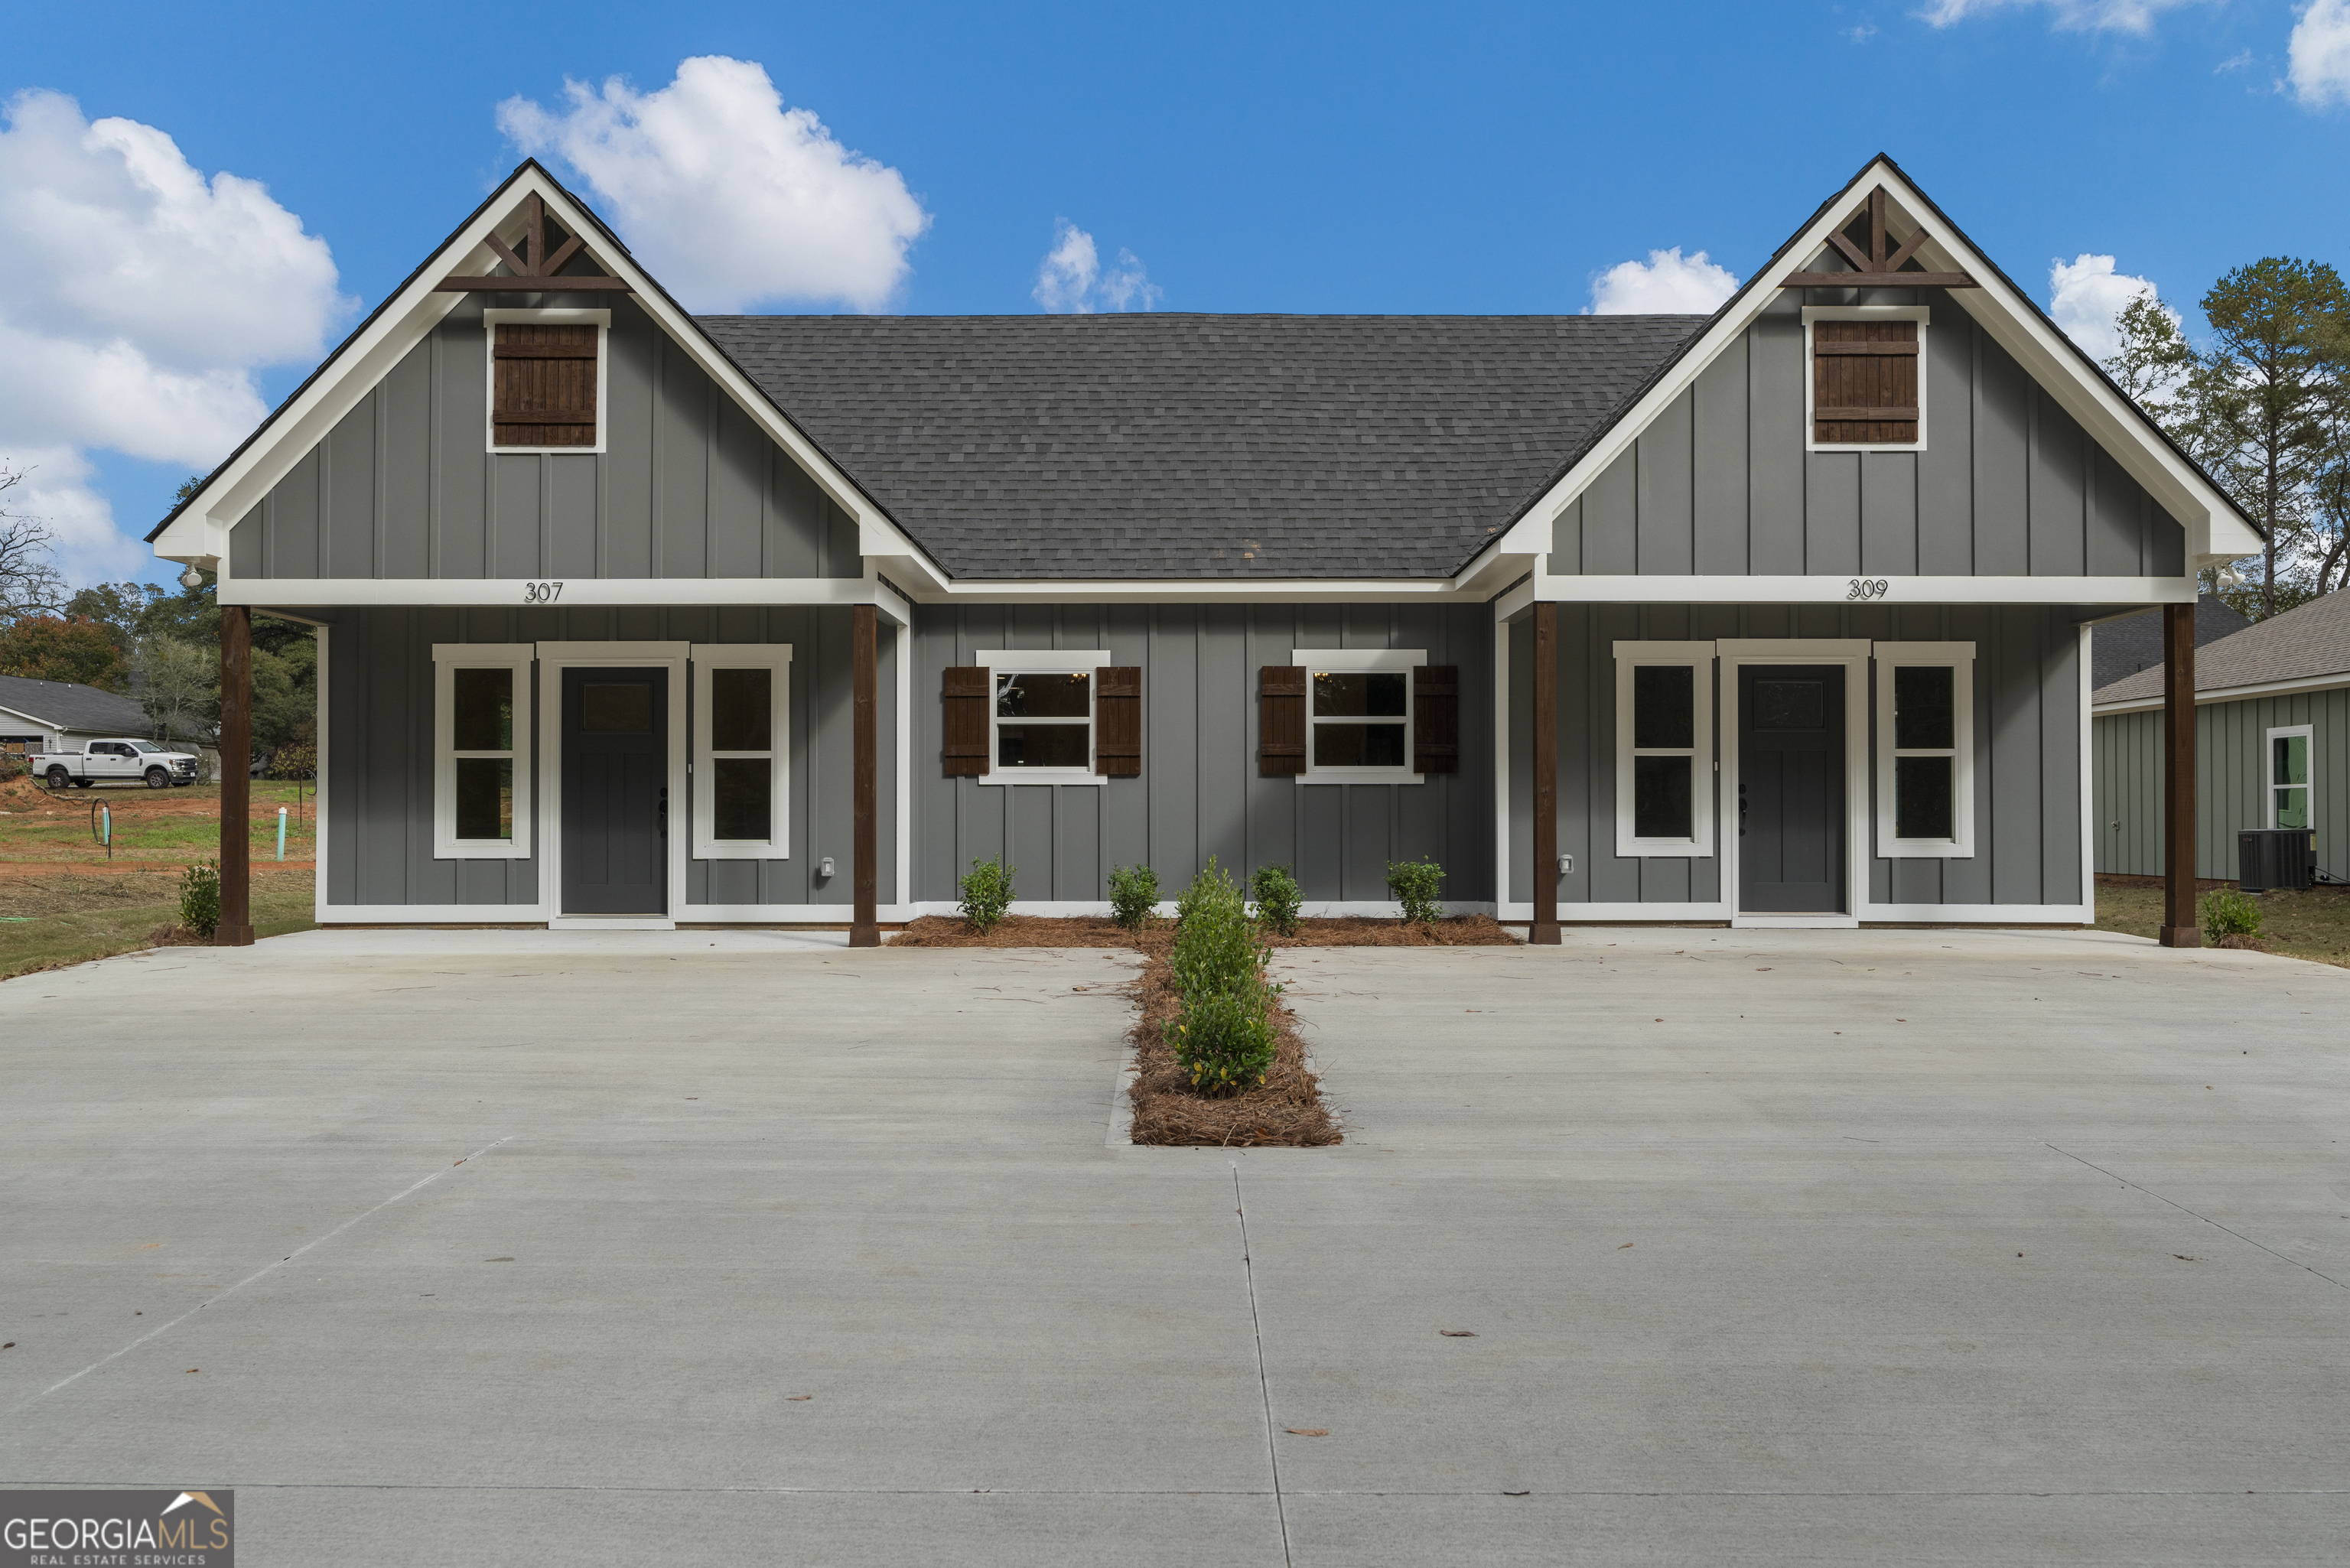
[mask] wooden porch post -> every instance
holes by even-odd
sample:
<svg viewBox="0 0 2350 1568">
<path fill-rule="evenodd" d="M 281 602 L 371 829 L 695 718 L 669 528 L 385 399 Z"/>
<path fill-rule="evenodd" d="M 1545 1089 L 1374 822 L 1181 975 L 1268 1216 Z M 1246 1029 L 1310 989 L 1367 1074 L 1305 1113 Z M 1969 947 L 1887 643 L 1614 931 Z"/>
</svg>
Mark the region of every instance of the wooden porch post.
<svg viewBox="0 0 2350 1568">
<path fill-rule="evenodd" d="M 2202 942 L 2196 905 L 2197 803 L 2196 798 L 2195 604 L 2165 606 L 2164 691 L 2165 711 L 2163 777 L 2165 794 L 2163 835 L 2166 877 L 2165 915 L 2159 936 L 2161 946 L 2200 949 Z"/>
<path fill-rule="evenodd" d="M 249 946 L 255 940 L 250 914 L 251 617 L 249 607 L 233 605 L 221 608 L 221 704 L 219 748 L 221 753 L 219 876 L 220 910 L 213 945 L 226 947 Z"/>
<path fill-rule="evenodd" d="M 1532 767 L 1533 771 L 1533 909 L 1528 940 L 1534 945 L 1559 945 L 1562 940 L 1557 919 L 1556 726 L 1556 604 L 1539 601 L 1533 606 L 1534 639 Z"/>
<path fill-rule="evenodd" d="M 877 616 L 874 605 L 852 607 L 853 708 L 853 851 L 854 906 L 849 944 L 853 949 L 880 946 L 877 922 L 878 852 L 877 847 Z"/>
</svg>

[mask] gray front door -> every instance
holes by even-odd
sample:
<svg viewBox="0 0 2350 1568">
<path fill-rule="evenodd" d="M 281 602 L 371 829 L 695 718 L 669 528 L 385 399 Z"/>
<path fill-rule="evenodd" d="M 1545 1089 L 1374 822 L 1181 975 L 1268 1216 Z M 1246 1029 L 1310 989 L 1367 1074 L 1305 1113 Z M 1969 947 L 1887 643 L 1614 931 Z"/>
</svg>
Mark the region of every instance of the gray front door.
<svg viewBox="0 0 2350 1568">
<path fill-rule="evenodd" d="M 666 913 L 668 803 L 666 756 L 668 674 L 661 669 L 572 669 L 563 670 L 561 816 L 562 902 L 565 914 L 657 915 Z"/>
<path fill-rule="evenodd" d="M 1742 912 L 1844 912 L 1846 900 L 1845 670 L 1839 666 L 1744 666 L 1739 672 L 1739 909 Z"/>
</svg>

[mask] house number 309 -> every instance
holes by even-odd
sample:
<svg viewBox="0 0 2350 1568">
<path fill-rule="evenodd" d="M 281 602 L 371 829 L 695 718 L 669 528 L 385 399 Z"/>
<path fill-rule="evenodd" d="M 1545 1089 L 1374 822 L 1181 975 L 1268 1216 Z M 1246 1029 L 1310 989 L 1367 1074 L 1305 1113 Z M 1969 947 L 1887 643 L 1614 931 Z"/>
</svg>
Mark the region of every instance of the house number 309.
<svg viewBox="0 0 2350 1568">
<path fill-rule="evenodd" d="M 525 586 L 525 602 L 528 604 L 551 604 L 559 600 L 564 586 L 562 581 L 527 582 Z"/>
<path fill-rule="evenodd" d="M 1849 580 L 1850 586 L 1846 597 L 1847 600 L 1872 600 L 1886 597 L 1889 590 L 1889 583 L 1887 579 L 1854 578 Z"/>
</svg>

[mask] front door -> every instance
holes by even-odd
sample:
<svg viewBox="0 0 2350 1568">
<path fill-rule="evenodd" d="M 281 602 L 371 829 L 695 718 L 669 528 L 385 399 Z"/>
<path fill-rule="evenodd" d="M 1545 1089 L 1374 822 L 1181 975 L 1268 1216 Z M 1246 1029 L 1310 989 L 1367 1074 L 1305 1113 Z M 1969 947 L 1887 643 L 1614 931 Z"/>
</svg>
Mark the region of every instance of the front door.
<svg viewBox="0 0 2350 1568">
<path fill-rule="evenodd" d="M 1845 670 L 1838 666 L 1743 666 L 1739 672 L 1739 909 L 1742 912 L 1844 912 L 1846 908 Z"/>
<path fill-rule="evenodd" d="M 570 668 L 562 671 L 561 900 L 565 914 L 661 915 L 667 910 L 668 778 L 666 762 L 668 672 L 660 669 Z"/>
</svg>

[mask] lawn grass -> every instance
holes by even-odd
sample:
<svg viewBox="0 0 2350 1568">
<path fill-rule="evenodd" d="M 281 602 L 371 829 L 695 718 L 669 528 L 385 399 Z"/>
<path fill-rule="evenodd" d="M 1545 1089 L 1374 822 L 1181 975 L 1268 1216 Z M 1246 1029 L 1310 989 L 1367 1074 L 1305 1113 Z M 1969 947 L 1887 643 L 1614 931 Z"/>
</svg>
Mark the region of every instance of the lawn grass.
<svg viewBox="0 0 2350 1568">
<path fill-rule="evenodd" d="M 112 814 L 113 859 L 184 864 L 214 857 L 218 844 L 219 787 L 210 784 L 154 792 L 142 786 L 105 786 L 52 794 L 17 780 L 0 798 L 0 859 L 105 863 L 107 848 L 92 836 L 91 806 L 103 805 Z M 255 866 L 276 862 L 277 810 L 288 807 L 286 859 L 308 862 L 315 853 L 316 815 L 312 792 L 304 784 L 298 804 L 294 783 L 255 781 L 250 809 L 252 853 Z"/>
<path fill-rule="evenodd" d="M 2261 940 L 2267 950 L 2276 954 L 2350 968 L 2350 889 L 2314 888 L 2303 892 L 2275 891 L 2255 898 L 2263 918 Z M 2163 890 L 2158 885 L 2100 883 L 2096 888 L 2097 929 L 2154 938 L 2162 925 Z"/>
<path fill-rule="evenodd" d="M 13 918 L 0 922 L 0 981 L 149 947 L 154 929 L 178 920 L 175 878 L 160 873 L 149 877 L 118 877 L 12 878 L 0 884 L 0 900 Z M 257 938 L 312 928 L 313 900 L 310 872 L 256 876 L 251 909 Z"/>
</svg>

